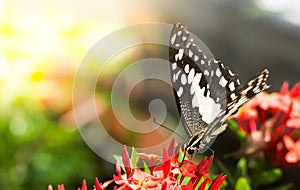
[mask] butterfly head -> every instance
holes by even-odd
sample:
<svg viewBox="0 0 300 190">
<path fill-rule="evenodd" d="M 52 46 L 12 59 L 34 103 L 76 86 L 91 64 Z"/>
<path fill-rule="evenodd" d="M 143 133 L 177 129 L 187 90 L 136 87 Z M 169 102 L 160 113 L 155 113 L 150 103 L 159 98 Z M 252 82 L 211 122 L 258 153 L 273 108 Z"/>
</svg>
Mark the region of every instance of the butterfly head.
<svg viewBox="0 0 300 190">
<path fill-rule="evenodd" d="M 185 155 L 187 156 L 191 156 L 198 152 L 197 148 L 190 146 L 189 147 L 187 143 L 186 142 L 183 146 L 183 150 Z"/>
<path fill-rule="evenodd" d="M 204 133 L 205 132 L 201 131 L 200 132 L 196 134 L 187 142 L 183 145 L 183 150 L 185 155 L 189 156 L 194 155 L 194 154 L 199 152 L 200 153 L 204 152 L 207 148 L 206 147 L 206 142 L 203 141 L 206 139 L 203 139 L 204 135 Z"/>
</svg>

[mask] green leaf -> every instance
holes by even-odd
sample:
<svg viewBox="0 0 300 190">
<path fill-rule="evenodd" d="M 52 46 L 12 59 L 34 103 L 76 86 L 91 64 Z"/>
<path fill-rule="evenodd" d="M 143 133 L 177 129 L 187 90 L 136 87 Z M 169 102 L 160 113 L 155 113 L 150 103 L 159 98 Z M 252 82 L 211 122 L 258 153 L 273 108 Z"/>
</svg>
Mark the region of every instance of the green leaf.
<svg viewBox="0 0 300 190">
<path fill-rule="evenodd" d="M 237 167 L 240 172 L 241 176 L 246 177 L 248 177 L 248 171 L 247 162 L 246 158 L 242 157 L 237 164 Z"/>
<path fill-rule="evenodd" d="M 238 178 L 238 179 L 235 186 L 235 190 L 251 190 L 251 188 L 246 178 L 245 177 L 242 177 Z"/>
<path fill-rule="evenodd" d="M 137 152 L 135 148 L 133 147 L 132 146 L 131 159 L 131 166 L 133 171 L 136 167 L 139 160 L 139 157 L 137 156 Z"/>
<path fill-rule="evenodd" d="M 200 186 L 204 181 L 204 180 L 203 176 L 199 181 L 195 188 L 195 190 L 198 190 Z"/>
<path fill-rule="evenodd" d="M 263 185 L 270 184 L 275 182 L 282 177 L 282 170 L 279 168 L 274 168 L 272 169 L 267 170 L 260 172 L 262 173 L 255 173 L 253 176 L 253 183 L 254 181 L 256 185 Z"/>
<path fill-rule="evenodd" d="M 191 179 L 191 177 L 184 177 L 184 178 L 181 184 L 183 185 L 187 185 Z"/>
<path fill-rule="evenodd" d="M 175 179 L 178 181 L 180 181 L 182 177 L 182 174 L 178 174 L 177 178 Z"/>
<path fill-rule="evenodd" d="M 145 161 L 143 161 L 144 168 L 144 172 L 149 173 L 147 174 L 151 174 L 151 172 Z"/>
<path fill-rule="evenodd" d="M 227 122 L 230 129 L 235 133 L 237 137 L 241 142 L 245 142 L 247 138 L 247 134 L 243 131 L 240 128 L 237 122 L 233 119 L 227 119 Z"/>
<path fill-rule="evenodd" d="M 184 153 L 180 148 L 178 156 L 178 161 L 181 162 L 182 162 L 184 157 Z"/>
</svg>

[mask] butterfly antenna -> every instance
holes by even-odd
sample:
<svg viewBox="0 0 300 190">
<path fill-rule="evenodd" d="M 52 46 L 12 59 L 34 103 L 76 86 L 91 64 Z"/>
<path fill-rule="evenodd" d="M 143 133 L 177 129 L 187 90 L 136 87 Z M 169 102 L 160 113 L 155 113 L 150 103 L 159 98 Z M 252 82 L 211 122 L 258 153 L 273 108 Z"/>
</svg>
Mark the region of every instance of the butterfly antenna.
<svg viewBox="0 0 300 190">
<path fill-rule="evenodd" d="M 165 126 L 160 123 L 157 122 L 155 116 L 153 120 L 155 124 L 164 128 L 172 132 L 173 133 L 174 133 L 184 141 L 186 140 L 179 134 L 175 131 Z"/>
</svg>

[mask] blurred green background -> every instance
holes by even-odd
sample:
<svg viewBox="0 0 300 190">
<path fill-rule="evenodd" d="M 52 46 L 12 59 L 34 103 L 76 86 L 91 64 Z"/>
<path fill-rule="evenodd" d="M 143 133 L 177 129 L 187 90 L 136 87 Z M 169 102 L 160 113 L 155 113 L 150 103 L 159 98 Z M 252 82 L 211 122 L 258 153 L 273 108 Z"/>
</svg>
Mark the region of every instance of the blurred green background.
<svg viewBox="0 0 300 190">
<path fill-rule="evenodd" d="M 72 90 L 73 80 L 76 70 L 89 48 L 101 38 L 117 29 L 132 24 L 143 22 L 162 22 L 171 24 L 180 22 L 201 39 L 210 49 L 216 58 L 220 59 L 233 70 L 238 73 L 243 83 L 266 66 L 270 71 L 271 91 L 278 91 L 283 81 L 287 80 L 292 85 L 299 81 L 300 65 L 300 2 L 296 0 L 256 0 L 240 1 L 236 0 L 220 1 L 140 1 L 73 1 L 1 0 L 0 5 L 0 148 L 0 189 L 46 189 L 48 184 L 56 185 L 62 183 L 69 189 L 74 189 L 81 184 L 82 179 L 87 179 L 90 187 L 96 176 L 103 181 L 110 178 L 114 172 L 114 166 L 98 157 L 84 142 L 77 130 L 71 110 L 77 107 L 72 105 Z M 136 50 L 125 55 L 119 60 L 122 64 L 114 70 L 107 72 L 105 81 L 101 84 L 102 90 L 98 89 L 96 98 L 98 107 L 106 117 L 108 125 L 114 128 L 110 131 L 115 132 L 112 136 L 119 137 L 123 143 L 129 140 L 124 138 L 123 129 L 113 130 L 119 125 L 107 105 L 107 92 L 110 88 L 111 82 L 110 77 L 115 77 L 125 64 L 135 56 L 144 55 L 150 56 L 153 49 L 151 46 L 141 50 Z M 138 89 L 133 99 L 133 111 L 138 118 L 147 118 L 148 101 L 143 98 L 143 94 L 147 94 L 147 87 L 166 99 L 172 96 L 171 87 L 162 85 L 158 90 L 151 84 Z M 216 150 L 225 141 L 230 145 L 231 132 L 227 130 L 215 143 Z M 170 103 L 171 126 L 177 118 L 176 106 L 173 99 Z M 299 168 L 292 168 L 285 171 L 290 180 L 297 180 Z M 149 140 L 136 139 L 138 144 L 141 140 L 145 145 L 153 143 L 153 136 L 149 135 Z M 164 139 L 166 135 L 154 136 L 159 140 Z M 226 151 L 235 148 L 221 146 Z M 138 37 L 143 34 L 132 34 Z M 125 136 L 131 139 L 130 135 Z"/>
</svg>

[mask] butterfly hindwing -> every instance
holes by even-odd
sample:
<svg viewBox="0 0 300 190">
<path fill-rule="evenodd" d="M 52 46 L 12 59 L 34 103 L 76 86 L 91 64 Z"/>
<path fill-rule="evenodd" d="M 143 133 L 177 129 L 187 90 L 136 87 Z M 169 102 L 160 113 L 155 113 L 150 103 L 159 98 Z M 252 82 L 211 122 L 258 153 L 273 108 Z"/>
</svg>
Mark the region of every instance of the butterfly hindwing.
<svg viewBox="0 0 300 190">
<path fill-rule="evenodd" d="M 252 98 L 259 93 L 269 88 L 269 86 L 266 82 L 269 75 L 269 73 L 267 69 L 265 69 L 247 83 L 243 88 L 239 89 L 235 94 L 234 98 L 227 104 L 227 108 L 221 112 L 209 126 L 202 136 L 198 146 L 198 151 L 201 152 L 205 151 L 214 141 L 216 137 L 226 129 L 228 123 L 224 123 L 227 118 L 231 115 L 237 112 L 238 110 L 241 106 Z M 198 134 L 194 134 L 198 136 L 200 135 Z"/>
</svg>

